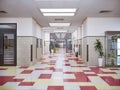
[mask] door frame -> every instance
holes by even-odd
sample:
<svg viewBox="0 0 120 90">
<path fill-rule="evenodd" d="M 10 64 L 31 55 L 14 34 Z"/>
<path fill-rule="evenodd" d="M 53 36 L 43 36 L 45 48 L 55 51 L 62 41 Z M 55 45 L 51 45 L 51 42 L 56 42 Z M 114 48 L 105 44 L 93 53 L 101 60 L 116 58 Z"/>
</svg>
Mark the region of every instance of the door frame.
<svg viewBox="0 0 120 90">
<path fill-rule="evenodd" d="M 3 33 L 3 36 L 4 34 L 12 34 L 13 33 L 14 34 L 14 64 L 5 64 L 3 63 L 4 62 L 4 50 L 3 50 L 3 60 L 1 61 L 0 66 L 16 66 L 17 65 L 17 23 L 0 23 L 0 25 L 15 25 L 15 28 L 0 28 L 0 30 L 2 30 L 2 31 L 0 31 L 1 32 Z M 4 46 L 4 42 L 3 42 L 3 46 Z M 3 31 L 3 30 L 6 30 L 6 31 Z M 12 30 L 9 32 L 9 30 Z M 6 32 L 6 33 L 5 33 Z M 4 41 L 4 40 L 3 40 Z"/>
</svg>

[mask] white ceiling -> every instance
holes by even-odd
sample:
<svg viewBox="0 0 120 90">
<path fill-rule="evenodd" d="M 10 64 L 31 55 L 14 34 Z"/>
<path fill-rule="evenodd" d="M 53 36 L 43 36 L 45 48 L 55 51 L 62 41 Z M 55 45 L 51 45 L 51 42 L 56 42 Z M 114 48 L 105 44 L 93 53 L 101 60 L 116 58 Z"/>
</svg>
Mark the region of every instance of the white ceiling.
<svg viewBox="0 0 120 90">
<path fill-rule="evenodd" d="M 5 11 L 8 13 L 6 14 L 1 14 L 0 12 L 0 17 L 32 17 L 43 27 L 48 29 L 49 28 L 50 30 L 49 23 L 58 22 L 62 22 L 67 23 L 65 22 L 71 23 L 71 27 L 69 27 L 69 29 L 77 27 L 81 25 L 83 21 L 86 17 L 119 17 L 120 15 L 120 0 L 0 0 L 0 11 Z M 43 16 L 39 9 L 41 8 L 77 8 L 77 11 L 75 16 L 71 17 L 47 17 Z M 105 13 L 100 13 L 98 12 L 102 10 L 109 10 L 113 12 Z M 55 19 L 65 19 L 61 21 L 56 21 Z"/>
</svg>

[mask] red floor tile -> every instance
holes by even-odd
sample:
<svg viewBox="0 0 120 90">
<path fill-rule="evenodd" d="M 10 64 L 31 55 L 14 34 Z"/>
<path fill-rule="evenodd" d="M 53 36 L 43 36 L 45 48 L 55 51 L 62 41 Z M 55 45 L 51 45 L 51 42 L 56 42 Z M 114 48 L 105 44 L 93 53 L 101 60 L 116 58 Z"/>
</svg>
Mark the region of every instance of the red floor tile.
<svg viewBox="0 0 120 90">
<path fill-rule="evenodd" d="M 65 64 L 65 66 L 70 66 L 70 64 Z"/>
<path fill-rule="evenodd" d="M 96 74 L 86 74 L 86 76 L 99 76 Z"/>
<path fill-rule="evenodd" d="M 76 79 L 64 79 L 64 82 L 78 82 L 78 80 Z"/>
<path fill-rule="evenodd" d="M 73 72 L 64 72 L 64 74 L 73 74 Z"/>
<path fill-rule="evenodd" d="M 4 85 L 6 82 L 7 81 L 1 81 L 0 79 L 0 86 Z"/>
<path fill-rule="evenodd" d="M 0 85 L 4 85 L 6 82 L 10 82 L 13 81 L 14 76 L 0 76 Z"/>
<path fill-rule="evenodd" d="M 39 78 L 40 79 L 50 79 L 51 78 L 51 74 L 41 74 Z"/>
<path fill-rule="evenodd" d="M 64 60 L 65 62 L 69 62 L 69 60 Z"/>
<path fill-rule="evenodd" d="M 43 68 L 35 68 L 35 70 L 46 70 Z"/>
<path fill-rule="evenodd" d="M 116 72 L 102 72 L 102 74 L 116 74 Z"/>
<path fill-rule="evenodd" d="M 91 70 L 97 74 L 102 74 L 104 72 L 100 69 L 102 68 L 95 67 L 92 67 Z"/>
<path fill-rule="evenodd" d="M 83 75 L 85 76 L 78 74 L 80 75 L 75 75 L 76 79 L 64 79 L 64 82 L 90 82 L 90 81 L 87 76 L 88 75 Z"/>
<path fill-rule="evenodd" d="M 34 84 L 34 82 L 22 82 L 18 85 L 21 86 L 33 86 Z"/>
<path fill-rule="evenodd" d="M 84 72 L 79 72 L 75 73 L 75 76 L 78 82 L 90 82 L 90 81 L 87 76 L 87 75 L 84 74 Z"/>
<path fill-rule="evenodd" d="M 73 67 L 77 67 L 81 68 L 84 67 L 88 67 L 86 66 L 70 66 Z"/>
<path fill-rule="evenodd" d="M 13 79 L 13 82 L 21 82 L 25 79 Z"/>
<path fill-rule="evenodd" d="M 110 76 L 102 76 L 101 78 L 107 83 L 111 86 L 120 86 L 120 79 L 115 79 Z"/>
<path fill-rule="evenodd" d="M 48 89 L 46 90 L 64 90 L 64 86 L 48 86 Z"/>
<path fill-rule="evenodd" d="M 28 74 L 32 73 L 33 70 L 24 70 L 24 71 L 20 73 L 22 74 Z"/>
<path fill-rule="evenodd" d="M 97 90 L 95 86 L 80 86 L 81 90 Z"/>
<path fill-rule="evenodd" d="M 55 68 L 53 67 L 48 67 L 44 69 L 47 70 L 53 70 L 54 72 Z"/>
<path fill-rule="evenodd" d="M 112 70 L 120 70 L 119 68 L 112 68 L 114 69 L 109 69 Z"/>
<path fill-rule="evenodd" d="M 85 72 L 93 72 L 90 70 L 82 70 Z"/>
<path fill-rule="evenodd" d="M 7 68 L 0 68 L 0 70 L 7 70 Z"/>
<path fill-rule="evenodd" d="M 76 58 L 71 57 L 73 58 L 68 58 L 68 60 L 78 60 L 78 58 L 74 57 Z"/>
</svg>

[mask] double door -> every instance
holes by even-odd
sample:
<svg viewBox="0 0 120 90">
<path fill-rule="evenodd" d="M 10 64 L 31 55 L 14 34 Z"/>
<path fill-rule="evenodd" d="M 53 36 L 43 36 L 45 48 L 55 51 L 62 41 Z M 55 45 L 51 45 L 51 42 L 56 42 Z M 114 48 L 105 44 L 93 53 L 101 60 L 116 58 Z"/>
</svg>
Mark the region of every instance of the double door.
<svg viewBox="0 0 120 90">
<path fill-rule="evenodd" d="M 16 28 L 3 28 L 3 26 L 6 27 L 4 25 L 0 25 L 0 66 L 5 66 L 5 65 L 9 66 L 14 65 L 15 67 L 16 63 Z"/>
</svg>

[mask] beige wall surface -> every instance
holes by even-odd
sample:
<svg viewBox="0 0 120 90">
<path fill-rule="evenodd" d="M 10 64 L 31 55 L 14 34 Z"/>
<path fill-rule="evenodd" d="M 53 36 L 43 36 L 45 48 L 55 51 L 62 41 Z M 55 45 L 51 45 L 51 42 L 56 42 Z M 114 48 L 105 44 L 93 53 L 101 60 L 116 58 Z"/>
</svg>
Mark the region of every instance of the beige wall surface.
<svg viewBox="0 0 120 90">
<path fill-rule="evenodd" d="M 100 39 L 101 43 L 102 42 L 104 54 L 105 52 L 105 37 L 103 36 L 102 38 L 101 36 L 99 37 L 100 36 L 96 37 L 92 36 L 94 37 L 87 37 L 87 43 L 89 46 L 89 50 L 88 55 L 89 55 L 87 64 L 90 65 L 96 65 L 94 66 L 98 65 L 98 52 L 95 51 L 94 44 L 96 40 L 96 39 Z M 105 60 L 104 57 L 103 59 Z M 104 66 L 104 63 L 103 64 Z"/>
<path fill-rule="evenodd" d="M 22 66 L 29 66 L 31 63 L 30 58 L 31 60 L 30 54 L 31 56 L 30 51 L 30 47 L 32 46 L 30 46 L 32 43 L 32 37 L 17 37 L 17 65 Z"/>
<path fill-rule="evenodd" d="M 50 41 L 45 41 L 44 52 L 45 53 L 50 53 L 49 48 Z"/>
<path fill-rule="evenodd" d="M 87 42 L 87 38 L 83 38 L 82 41 L 82 59 L 86 64 L 87 60 L 86 61 L 87 57 L 86 59 L 87 56 L 86 48 Z"/>
<path fill-rule="evenodd" d="M 33 49 L 32 55 L 33 59 L 32 64 L 35 64 L 37 61 L 37 49 L 36 45 L 37 47 L 36 43 L 37 39 L 38 38 L 32 37 L 32 41 Z"/>
<path fill-rule="evenodd" d="M 96 39 L 100 39 L 100 41 L 101 41 L 103 45 L 104 52 L 105 54 L 105 37 L 103 36 L 97 36 L 99 37 L 93 36 L 88 37 L 90 36 L 86 37 L 83 37 L 85 38 L 78 40 L 78 44 L 82 45 L 81 46 L 81 49 L 80 54 L 81 52 L 80 58 L 82 58 L 82 59 L 85 63 L 86 64 L 92 66 L 96 65 L 94 66 L 98 65 L 98 60 L 97 62 L 98 58 L 98 54 L 95 50 L 94 48 L 94 44 L 96 40 Z M 87 59 L 87 52 L 88 54 L 88 62 Z M 87 44 L 88 46 L 88 53 L 87 50 Z"/>
<path fill-rule="evenodd" d="M 38 38 L 34 37 L 17 37 L 17 65 L 22 66 L 28 66 L 36 63 L 42 56 L 42 51 L 41 53 L 42 48 L 37 48 L 36 45 L 36 39 Z M 33 49 L 32 56 L 33 61 L 31 61 L 31 45 L 33 45 Z"/>
</svg>

